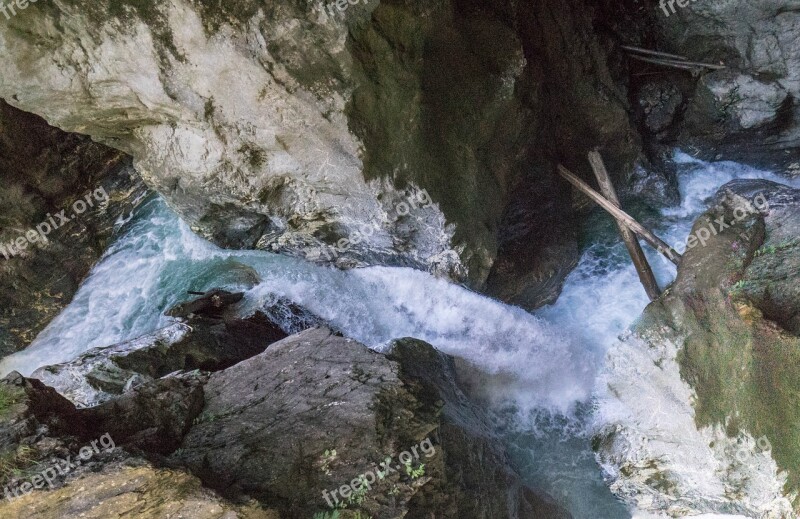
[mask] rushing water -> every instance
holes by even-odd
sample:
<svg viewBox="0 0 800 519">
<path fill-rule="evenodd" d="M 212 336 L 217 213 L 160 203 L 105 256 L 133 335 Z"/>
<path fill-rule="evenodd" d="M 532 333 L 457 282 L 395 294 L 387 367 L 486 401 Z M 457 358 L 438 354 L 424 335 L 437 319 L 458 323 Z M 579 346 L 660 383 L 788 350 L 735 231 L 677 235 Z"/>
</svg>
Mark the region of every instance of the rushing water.
<svg viewBox="0 0 800 519">
<path fill-rule="evenodd" d="M 307 263 L 302 260 L 256 251 L 230 251 L 219 249 L 193 234 L 158 197 L 154 197 L 140 208 L 135 216 L 120 229 L 118 238 L 81 287 L 71 304 L 41 333 L 29 348 L 0 362 L 0 374 L 15 369 L 27 375 L 40 366 L 71 360 L 86 350 L 128 340 L 169 324 L 171 319 L 162 315 L 165 309 L 185 299 L 186 290 L 204 290 L 219 286 L 247 291 L 246 304 L 255 308 L 281 295 L 321 317 L 351 337 L 379 350 L 394 338 L 411 336 L 423 339 L 444 352 L 463 357 L 490 374 L 503 374 L 494 390 L 505 397 L 501 411 L 511 417 L 505 429 L 512 456 L 525 478 L 566 505 L 576 518 L 618 518 L 632 515 L 608 492 L 592 454 L 584 426 L 592 414 L 591 394 L 608 345 L 639 315 L 648 301 L 611 220 L 600 213 L 586 235 L 587 245 L 578 267 L 568 278 L 559 302 L 532 315 L 424 273 L 404 268 L 373 267 L 344 272 Z M 734 163 L 705 164 L 679 153 L 675 157 L 684 166 L 680 179 L 682 202 L 679 207 L 637 212 L 647 225 L 674 245 L 686 239 L 691 223 L 720 185 L 735 178 L 778 178 Z M 674 266 L 651 250 L 647 251 L 662 287 L 674 277 Z M 259 280 L 254 286 L 246 281 L 256 275 Z"/>
</svg>

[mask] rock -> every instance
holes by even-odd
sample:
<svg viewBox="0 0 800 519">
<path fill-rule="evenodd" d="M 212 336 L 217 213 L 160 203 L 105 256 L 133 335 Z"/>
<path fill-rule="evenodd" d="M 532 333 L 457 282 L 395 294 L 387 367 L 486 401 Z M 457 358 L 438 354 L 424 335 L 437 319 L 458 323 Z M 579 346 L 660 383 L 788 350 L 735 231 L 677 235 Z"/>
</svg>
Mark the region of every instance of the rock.
<svg viewBox="0 0 800 519">
<path fill-rule="evenodd" d="M 609 473 L 612 491 L 643 511 L 665 512 L 672 517 L 705 513 L 736 514 L 751 517 L 794 517 L 797 507 L 792 503 L 800 486 L 799 444 L 800 420 L 794 396 L 800 388 L 800 338 L 796 324 L 800 306 L 797 249 L 800 243 L 800 191 L 760 179 L 729 182 L 720 190 L 713 207 L 696 221 L 692 234 L 706 241 L 685 251 L 676 280 L 662 298 L 648 307 L 629 335 L 610 349 L 607 369 L 598 387 L 609 387 L 600 407 L 600 416 L 613 417 L 596 435 L 598 458 Z"/>
<path fill-rule="evenodd" d="M 37 491 L 11 501 L 3 500 L 0 504 L 0 516 L 21 519 L 105 519 L 111 517 L 137 519 L 162 519 L 166 517 L 201 519 L 280 519 L 279 515 L 273 511 L 263 509 L 257 504 L 234 505 L 225 501 L 202 486 L 197 478 L 182 472 L 157 468 L 144 464 L 133 466 L 121 463 L 105 466 L 101 472 L 87 474 L 56 490 Z"/>
<path fill-rule="evenodd" d="M 199 295 L 200 297 L 189 302 L 183 303 L 169 309 L 165 314 L 172 317 L 187 318 L 195 315 L 199 317 L 211 319 L 221 319 L 229 306 L 233 305 L 241 301 L 244 296 L 244 292 L 234 293 L 219 289 L 215 289 L 205 293 L 191 293 L 194 295 Z"/>
<path fill-rule="evenodd" d="M 638 163 L 631 178 L 631 184 L 629 188 L 624 190 L 623 194 L 632 195 L 646 202 L 653 207 L 675 206 L 680 204 L 681 199 L 676 172 L 676 165 L 670 160 L 661 159 L 645 166 Z"/>
<path fill-rule="evenodd" d="M 676 84 L 667 80 L 646 82 L 638 92 L 638 104 L 646 129 L 653 134 L 658 134 L 667 129 L 675 122 L 675 118 L 684 102 L 683 94 Z"/>
<path fill-rule="evenodd" d="M 680 134 L 677 144 L 685 148 L 694 147 L 704 158 L 736 160 L 767 169 L 788 171 L 795 161 L 800 143 L 800 114 L 796 101 L 800 92 L 800 77 L 796 72 L 800 63 L 800 44 L 796 38 L 800 26 L 800 13 L 772 0 L 754 0 L 746 2 L 689 2 L 684 6 L 675 5 L 675 12 L 662 12 L 656 5 L 645 16 L 649 17 L 652 27 L 648 34 L 657 42 L 656 48 L 684 55 L 695 61 L 725 64 L 729 69 L 704 74 L 686 93 L 690 105 L 685 125 L 675 131 Z M 678 72 L 673 77 L 684 77 L 686 73 Z"/>
<path fill-rule="evenodd" d="M 561 291 L 565 278 L 577 264 L 580 257 L 578 246 L 577 217 L 572 213 L 568 190 L 560 189 L 557 184 L 550 185 L 548 189 L 542 189 L 542 184 L 529 184 L 517 189 L 503 221 L 497 260 L 493 265 L 484 290 L 487 294 L 500 300 L 530 310 L 555 302 Z"/>
<path fill-rule="evenodd" d="M 53 386 L 79 406 L 88 407 L 108 400 L 114 395 L 119 395 L 131 388 L 174 372 L 195 370 L 216 371 L 224 369 L 261 352 L 274 342 L 284 338 L 288 335 L 259 311 L 250 317 L 244 319 L 227 316 L 223 319 L 211 319 L 199 316 L 190 319 L 185 323 L 177 323 L 156 332 L 131 341 L 103 348 L 96 348 L 67 363 L 39 368 L 31 376 Z"/>
<path fill-rule="evenodd" d="M 171 459 L 176 463 L 184 463 L 206 483 L 230 498 L 250 496 L 293 517 L 307 517 L 340 503 L 375 517 L 535 517 L 533 510 L 548 510 L 555 517 L 568 517 L 547 499 L 523 488 L 510 472 L 501 453 L 485 433 L 485 419 L 454 384 L 450 364 L 427 344 L 406 340 L 397 342 L 388 358 L 356 342 L 333 334 L 328 329 L 311 329 L 272 345 L 266 352 L 211 376 L 205 387 L 205 408 Z M 361 475 L 374 480 L 374 486 L 357 485 L 357 491 L 341 490 Z M 409 470 L 400 466 L 397 454 L 407 451 L 411 457 Z M 389 457 L 389 471 L 382 477 L 376 475 L 376 468 Z"/>
<path fill-rule="evenodd" d="M 5 459 L 11 453 L 18 452 L 20 445 L 29 451 L 33 451 L 43 438 L 67 434 L 80 435 L 83 431 L 77 411 L 72 404 L 53 389 L 36 380 L 26 379 L 16 372 L 12 372 L 0 381 L 0 452 Z M 35 459 L 36 454 L 29 453 L 25 457 Z"/>
<path fill-rule="evenodd" d="M 0 100 L 0 202 L 3 208 L 0 220 L 0 277 L 0 357 L 16 352 L 30 343 L 36 336 L 70 301 L 81 282 L 109 244 L 118 222 L 129 215 L 148 192 L 133 170 L 129 158 L 117 151 L 93 142 L 89 138 L 67 133 L 51 127 L 39 118 L 15 109 Z M 63 208 L 69 223 L 55 217 Z M 40 226 L 47 239 L 46 244 L 35 230 Z M 76 214 L 81 207 L 78 203 L 84 204 L 82 214 Z M 33 240 L 28 241 L 27 234 L 32 231 Z M 49 231 L 52 221 L 58 227 Z"/>
<path fill-rule="evenodd" d="M 389 359 L 400 364 L 399 377 L 406 386 L 414 389 L 422 402 L 443 402 L 436 436 L 444 457 L 442 465 L 430 464 L 431 480 L 411 500 L 408 515 L 414 517 L 448 517 L 457 509 L 463 517 L 468 509 L 470 517 L 570 518 L 570 514 L 561 508 L 551 497 L 524 486 L 517 475 L 510 470 L 506 456 L 493 435 L 489 417 L 484 408 L 472 402 L 462 391 L 455 359 L 439 353 L 428 344 L 415 339 L 407 338 L 394 341 L 388 354 Z M 481 498 L 477 499 L 474 489 L 481 489 Z"/>
<path fill-rule="evenodd" d="M 748 75 L 726 71 L 720 71 L 704 76 L 698 83 L 696 95 L 688 106 L 686 117 L 688 130 L 700 134 L 705 133 L 722 135 L 726 139 L 732 134 L 761 129 L 778 122 L 789 99 L 789 94 L 777 81 L 760 81 Z"/>
<path fill-rule="evenodd" d="M 118 445 L 152 454 L 166 455 L 172 452 L 180 445 L 183 438 L 203 408 L 204 400 L 203 385 L 208 377 L 199 373 L 190 373 L 165 377 L 158 380 L 148 382 L 125 393 L 108 402 L 81 411 L 81 416 L 96 431 L 104 431 L 111 436 Z"/>
<path fill-rule="evenodd" d="M 0 26 L 0 48 L 11 49 L 0 83 L 0 97 L 66 130 L 80 132 L 132 155 L 145 183 L 163 195 L 196 232 L 225 247 L 264 249 L 346 268 L 378 264 L 416 267 L 479 287 L 485 282 L 497 253 L 499 225 L 515 185 L 530 176 L 547 182 L 556 157 L 585 166 L 585 151 L 597 145 L 608 147 L 611 167 L 623 179 L 640 153 L 639 137 L 630 124 L 626 94 L 609 69 L 607 48 L 596 35 L 594 12 L 577 3 L 565 10 L 561 1 L 398 4 L 369 1 L 331 12 L 320 2 L 240 2 L 213 7 L 193 0 L 156 4 L 103 0 L 90 10 L 80 1 L 38 4 Z M 550 168 L 533 171 L 529 165 L 545 159 Z"/>
</svg>

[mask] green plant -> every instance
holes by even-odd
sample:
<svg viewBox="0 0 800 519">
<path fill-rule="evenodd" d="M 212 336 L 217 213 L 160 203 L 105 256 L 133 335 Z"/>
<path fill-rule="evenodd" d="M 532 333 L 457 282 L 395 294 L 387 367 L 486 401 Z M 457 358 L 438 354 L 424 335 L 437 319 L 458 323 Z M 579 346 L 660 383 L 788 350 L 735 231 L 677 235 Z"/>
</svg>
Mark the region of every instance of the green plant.
<svg viewBox="0 0 800 519">
<path fill-rule="evenodd" d="M 21 391 L 4 384 L 0 385 L 0 416 L 4 416 L 19 399 L 22 395 Z"/>
<path fill-rule="evenodd" d="M 425 475 L 425 464 L 421 464 L 419 467 L 415 468 L 413 467 L 411 461 L 404 463 L 405 472 L 412 480 L 416 480 Z"/>
<path fill-rule="evenodd" d="M 361 483 L 360 487 L 351 494 L 348 499 L 348 503 L 352 505 L 358 505 L 362 504 L 368 492 L 366 479 L 363 475 L 358 477 Z"/>
<path fill-rule="evenodd" d="M 336 460 L 337 456 L 337 451 L 334 449 L 330 450 L 326 450 L 323 454 L 321 462 L 321 469 L 325 474 L 329 476 L 331 475 L 330 466 L 332 462 Z"/>
<path fill-rule="evenodd" d="M 774 245 L 770 245 L 770 246 L 763 247 L 759 249 L 755 252 L 755 256 L 758 257 L 769 254 L 773 254 L 777 252 L 778 248 Z"/>
<path fill-rule="evenodd" d="M 743 292 L 746 287 L 748 282 L 745 280 L 740 280 L 730 287 L 729 293 L 734 296 L 739 295 Z"/>
</svg>

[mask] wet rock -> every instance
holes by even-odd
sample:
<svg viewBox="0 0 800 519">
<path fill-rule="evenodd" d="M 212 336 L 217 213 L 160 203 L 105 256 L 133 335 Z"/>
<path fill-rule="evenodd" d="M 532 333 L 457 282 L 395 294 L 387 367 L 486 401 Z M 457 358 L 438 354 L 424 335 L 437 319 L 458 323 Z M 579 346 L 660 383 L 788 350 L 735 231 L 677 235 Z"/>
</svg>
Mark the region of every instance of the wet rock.
<svg viewBox="0 0 800 519">
<path fill-rule="evenodd" d="M 504 217 L 497 259 L 493 265 L 484 290 L 487 294 L 500 300 L 530 310 L 555 302 L 561 291 L 565 278 L 577 264 L 579 258 L 578 239 L 578 218 L 571 210 L 569 193 L 555 184 L 546 189 L 540 184 L 527 184 L 518 188 Z"/>
<path fill-rule="evenodd" d="M 173 375 L 145 383 L 109 401 L 81 412 L 81 417 L 96 431 L 104 431 L 112 437 L 117 445 L 151 454 L 169 454 L 176 449 L 203 408 L 204 400 L 203 386 L 207 376 L 197 372 Z"/>
<path fill-rule="evenodd" d="M 93 349 L 70 362 L 38 369 L 31 375 L 58 389 L 63 394 L 82 407 L 92 406 L 110 399 L 112 395 L 119 395 L 129 389 L 177 371 L 188 371 L 199 369 L 206 371 L 216 371 L 224 369 L 261 352 L 274 342 L 287 337 L 285 333 L 262 313 L 258 312 L 248 318 L 243 319 L 228 316 L 223 319 L 200 317 L 191 318 L 185 323 L 177 323 L 151 334 L 131 341 L 108 347 Z"/>
<path fill-rule="evenodd" d="M 28 344 L 70 301 L 80 283 L 105 250 L 111 239 L 117 223 L 129 215 L 146 194 L 146 190 L 127 157 L 120 152 L 93 142 L 89 138 L 67 133 L 49 126 L 38 117 L 15 110 L 0 99 L 0 204 L 3 208 L 0 217 L 0 268 L 0 357 L 16 352 Z M 42 230 L 46 235 L 46 243 L 35 230 L 28 241 L 27 234 L 43 223 Z M 63 209 L 69 222 L 54 218 Z M 75 215 L 82 207 L 72 208 L 78 202 L 84 204 L 84 213 Z M 52 221 L 58 227 L 48 232 Z M 86 196 L 93 206 L 88 207 Z"/>
<path fill-rule="evenodd" d="M 548 510 L 555 517 L 568 517 L 545 498 L 521 487 L 506 466 L 503 456 L 486 433 L 485 418 L 454 385 L 450 364 L 427 344 L 409 340 L 397 342 L 388 358 L 350 339 L 336 336 L 326 329 L 311 329 L 276 343 L 262 354 L 212 375 L 205 387 L 205 407 L 171 460 L 185 464 L 207 484 L 231 498 L 250 496 L 293 517 L 306 517 L 335 505 L 334 498 L 351 510 L 360 510 L 374 517 L 507 517 L 536 517 L 532 511 Z M 367 472 L 373 472 L 390 456 L 390 470 L 366 491 L 351 493 L 340 489 Z M 421 470 L 414 477 L 398 461 L 398 453 L 417 448 L 411 468 Z"/>
<path fill-rule="evenodd" d="M 653 207 L 675 206 L 679 204 L 681 199 L 676 172 L 676 165 L 669 160 L 661 160 L 647 166 L 637 165 L 631 178 L 631 184 L 624 192 L 645 201 Z"/>
<path fill-rule="evenodd" d="M 152 379 L 150 368 L 143 369 L 142 373 L 123 368 L 115 361 L 140 350 L 145 350 L 164 353 L 187 336 L 191 331 L 189 327 L 180 322 L 153 333 L 118 345 L 94 349 L 87 352 L 70 362 L 40 368 L 32 373 L 31 378 L 37 379 L 55 388 L 62 394 L 81 407 L 91 406 L 106 400 L 112 395 L 121 393 L 125 390 Z"/>
<path fill-rule="evenodd" d="M 602 416 L 615 417 L 597 435 L 598 458 L 609 473 L 612 490 L 639 509 L 664 512 L 674 517 L 704 513 L 735 514 L 751 517 L 793 517 L 797 508 L 793 501 L 800 486 L 798 445 L 800 417 L 793 397 L 800 388 L 800 336 L 796 324 L 800 307 L 798 255 L 800 232 L 800 190 L 761 180 L 739 180 L 722 186 L 711 209 L 694 223 L 693 235 L 700 239 L 683 256 L 676 280 L 662 298 L 648 307 L 629 335 L 610 349 L 607 370 L 598 386 L 609 390 L 599 409 Z"/>
<path fill-rule="evenodd" d="M 164 313 L 168 316 L 182 318 L 198 317 L 210 319 L 221 319 L 224 315 L 229 307 L 241 301 L 244 296 L 244 292 L 234 293 L 219 289 L 215 289 L 205 293 L 190 293 L 201 297 L 191 301 L 177 305 Z"/>
</svg>

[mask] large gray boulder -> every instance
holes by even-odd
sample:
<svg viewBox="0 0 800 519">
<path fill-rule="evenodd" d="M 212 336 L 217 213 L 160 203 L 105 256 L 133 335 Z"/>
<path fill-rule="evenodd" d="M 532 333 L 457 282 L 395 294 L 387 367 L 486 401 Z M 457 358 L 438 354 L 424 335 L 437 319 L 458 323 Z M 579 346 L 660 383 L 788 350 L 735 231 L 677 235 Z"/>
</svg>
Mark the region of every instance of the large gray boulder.
<svg viewBox="0 0 800 519">
<path fill-rule="evenodd" d="M 684 6 L 670 1 L 663 9 L 654 3 L 645 13 L 651 24 L 650 40 L 658 41 L 662 49 L 682 54 L 693 60 L 725 65 L 727 70 L 703 72 L 696 82 L 687 85 L 688 72 L 672 75 L 689 100 L 686 107 L 686 123 L 678 141 L 684 147 L 691 147 L 706 157 L 720 156 L 795 173 L 800 166 L 796 164 L 800 138 L 800 110 L 796 102 L 800 93 L 800 42 L 797 37 L 800 27 L 800 13 L 788 3 L 780 0 L 758 0 L 738 1 L 694 0 Z"/>
<path fill-rule="evenodd" d="M 508 468 L 502 450 L 492 441 L 486 415 L 469 402 L 457 387 L 451 359 L 441 356 L 429 345 L 408 338 L 395 343 L 388 357 L 370 350 L 356 342 L 319 328 L 311 329 L 274 344 L 262 354 L 211 376 L 205 387 L 205 407 L 171 459 L 186 465 L 209 485 L 230 498 L 253 497 L 270 506 L 288 512 L 288 517 L 307 517 L 337 505 L 378 518 L 416 517 L 569 517 L 547 498 L 524 487 Z M 375 472 L 386 459 L 390 461 L 383 477 Z M 400 461 L 403 451 L 411 453 L 408 468 Z M 370 485 L 350 485 L 363 474 Z"/>
</svg>

